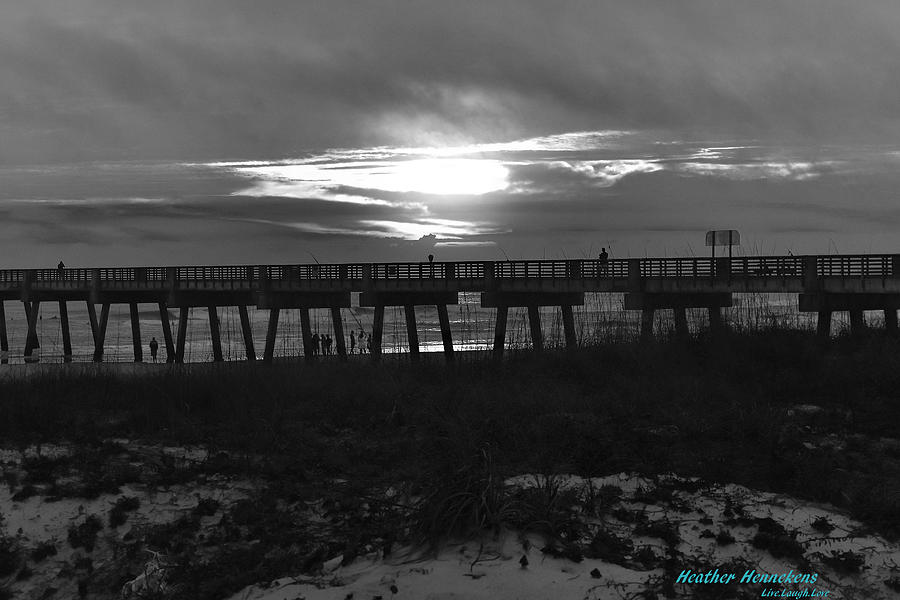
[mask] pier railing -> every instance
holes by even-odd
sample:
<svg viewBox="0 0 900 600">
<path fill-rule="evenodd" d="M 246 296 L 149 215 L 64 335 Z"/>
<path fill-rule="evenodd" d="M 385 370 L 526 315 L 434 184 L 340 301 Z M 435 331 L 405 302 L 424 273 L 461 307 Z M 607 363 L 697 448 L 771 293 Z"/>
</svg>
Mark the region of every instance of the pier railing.
<svg viewBox="0 0 900 600">
<path fill-rule="evenodd" d="M 251 284 L 264 279 L 277 281 L 330 280 L 360 281 L 365 279 L 380 280 L 479 280 L 489 275 L 502 280 L 533 279 L 571 280 L 598 278 L 626 279 L 636 264 L 641 278 L 694 279 L 724 276 L 751 278 L 802 277 L 814 260 L 816 277 L 900 277 L 900 255 L 877 255 L 779 256 L 754 256 L 727 258 L 702 257 L 621 259 L 527 260 L 489 261 L 369 263 L 272 265 L 248 265 L 153 267 L 35 269 L 0 269 L 0 283 L 8 287 L 26 283 L 49 284 L 62 281 L 71 283 L 110 282 L 166 282 L 173 278 L 179 281 L 243 281 Z"/>
</svg>

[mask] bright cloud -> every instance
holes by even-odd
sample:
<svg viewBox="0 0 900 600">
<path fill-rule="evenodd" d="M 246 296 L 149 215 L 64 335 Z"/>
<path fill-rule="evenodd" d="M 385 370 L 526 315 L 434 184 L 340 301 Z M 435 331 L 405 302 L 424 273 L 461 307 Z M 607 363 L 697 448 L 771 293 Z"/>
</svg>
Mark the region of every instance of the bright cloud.
<svg viewBox="0 0 900 600">
<path fill-rule="evenodd" d="M 432 234 L 439 240 L 459 240 L 467 236 L 499 233 L 497 229 L 486 225 L 471 222 L 441 219 L 423 219 L 413 222 L 406 222 L 386 220 L 364 220 L 359 223 L 374 232 L 380 232 L 386 237 L 398 237 L 408 240 L 415 240 Z"/>
<path fill-rule="evenodd" d="M 495 234 L 502 231 L 485 223 L 440 219 L 419 219 L 410 221 L 384 220 L 360 220 L 357 227 L 353 228 L 329 226 L 311 222 L 278 222 L 255 219 L 248 219 L 247 221 L 280 226 L 309 233 L 328 235 L 337 235 L 379 238 L 396 238 L 412 241 L 430 238 L 441 241 L 441 245 L 492 245 L 489 241 L 473 241 L 463 240 L 466 236 Z"/>
<path fill-rule="evenodd" d="M 801 162 L 767 162 L 734 164 L 730 163 L 686 162 L 679 164 L 676 168 L 682 172 L 695 175 L 717 176 L 740 180 L 763 179 L 781 179 L 804 180 L 816 178 L 826 171 L 831 163 L 825 162 Z"/>
<path fill-rule="evenodd" d="M 235 172 L 258 180 L 258 184 L 239 193 L 247 195 L 260 195 L 257 186 L 268 195 L 272 190 L 268 184 L 277 183 L 295 186 L 304 193 L 311 189 L 325 191 L 331 188 L 346 187 L 394 192 L 414 192 L 437 195 L 479 195 L 505 189 L 508 184 L 508 169 L 498 160 L 446 158 L 427 158 L 422 159 L 368 162 L 364 161 L 304 164 L 272 164 L 234 167 Z"/>
<path fill-rule="evenodd" d="M 609 187 L 614 185 L 623 178 L 629 175 L 639 173 L 650 173 L 663 170 L 663 166 L 654 161 L 634 159 L 625 159 L 621 160 L 571 161 L 561 161 L 552 163 L 551 168 L 562 168 L 587 177 L 594 180 L 594 184 L 600 187 Z"/>
</svg>

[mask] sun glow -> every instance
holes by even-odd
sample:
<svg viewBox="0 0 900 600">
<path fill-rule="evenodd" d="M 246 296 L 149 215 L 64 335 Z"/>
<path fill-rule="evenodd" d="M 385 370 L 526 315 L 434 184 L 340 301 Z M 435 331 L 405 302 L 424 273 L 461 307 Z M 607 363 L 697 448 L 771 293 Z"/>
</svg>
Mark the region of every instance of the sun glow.
<svg viewBox="0 0 900 600">
<path fill-rule="evenodd" d="M 445 158 L 428 158 L 395 162 L 371 173 L 372 186 L 382 190 L 443 195 L 479 195 L 508 188 L 509 170 L 498 161 L 492 160 Z"/>
</svg>

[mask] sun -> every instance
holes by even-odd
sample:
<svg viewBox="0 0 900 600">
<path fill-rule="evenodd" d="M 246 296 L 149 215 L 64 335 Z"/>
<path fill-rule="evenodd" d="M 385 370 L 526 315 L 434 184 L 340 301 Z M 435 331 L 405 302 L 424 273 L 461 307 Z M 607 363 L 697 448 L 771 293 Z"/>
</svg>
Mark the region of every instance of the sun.
<svg viewBox="0 0 900 600">
<path fill-rule="evenodd" d="M 404 192 L 414 192 L 439 195 L 479 195 L 506 189 L 509 184 L 509 170 L 499 161 L 482 159 L 426 158 L 394 162 L 382 166 L 368 173 L 369 182 L 368 186 L 387 191 Z"/>
</svg>

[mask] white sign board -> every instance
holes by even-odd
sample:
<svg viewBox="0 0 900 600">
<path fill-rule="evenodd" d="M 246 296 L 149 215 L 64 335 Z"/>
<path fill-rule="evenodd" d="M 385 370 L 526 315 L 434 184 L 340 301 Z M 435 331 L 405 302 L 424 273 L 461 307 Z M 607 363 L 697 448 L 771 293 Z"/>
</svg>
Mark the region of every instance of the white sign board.
<svg viewBox="0 0 900 600">
<path fill-rule="evenodd" d="M 714 230 L 706 232 L 706 246 L 735 246 L 740 245 L 740 233 L 736 230 Z"/>
</svg>

